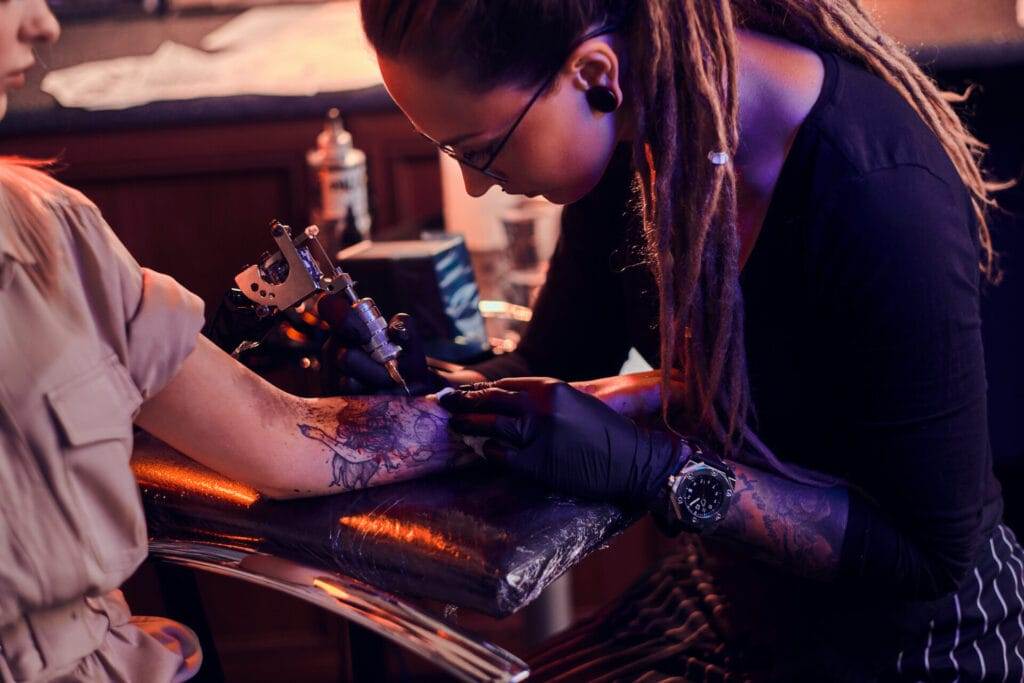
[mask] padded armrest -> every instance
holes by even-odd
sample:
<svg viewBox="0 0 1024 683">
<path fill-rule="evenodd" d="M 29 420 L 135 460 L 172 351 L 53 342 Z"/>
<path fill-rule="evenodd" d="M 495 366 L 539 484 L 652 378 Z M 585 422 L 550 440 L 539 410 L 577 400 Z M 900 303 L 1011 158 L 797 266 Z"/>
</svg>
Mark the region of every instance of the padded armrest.
<svg viewBox="0 0 1024 683">
<path fill-rule="evenodd" d="M 545 587 L 636 519 L 613 505 L 582 502 L 553 494 L 529 481 L 480 465 L 416 480 L 337 495 L 276 502 L 197 463 L 143 432 L 137 439 L 131 464 L 141 487 L 151 538 L 158 540 L 195 539 L 268 553 L 304 564 L 340 572 L 391 592 L 441 601 L 499 617 L 513 613 L 537 597 Z"/>
</svg>

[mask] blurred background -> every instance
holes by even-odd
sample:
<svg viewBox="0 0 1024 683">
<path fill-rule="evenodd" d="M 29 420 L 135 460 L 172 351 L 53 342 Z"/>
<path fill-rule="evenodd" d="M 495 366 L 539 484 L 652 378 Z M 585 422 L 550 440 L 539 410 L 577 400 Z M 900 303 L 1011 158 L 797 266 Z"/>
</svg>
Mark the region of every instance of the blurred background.
<svg viewBox="0 0 1024 683">
<path fill-rule="evenodd" d="M 272 246 L 267 227 L 272 217 L 297 227 L 318 222 L 332 253 L 343 252 L 386 314 L 416 306 L 383 263 L 403 258 L 408 270 L 436 274 L 440 255 L 454 254 L 476 280 L 458 329 L 439 353 L 457 361 L 515 348 L 557 237 L 560 208 L 541 201 L 506 196 L 496 189 L 476 201 L 465 196 L 458 168 L 417 135 L 386 95 L 360 31 L 356 3 L 204 0 L 50 0 L 65 28 L 59 44 L 41 50 L 26 89 L 12 93 L 9 116 L 0 124 L 0 153 L 59 159 L 59 177 L 94 200 L 140 263 L 170 274 L 203 298 L 212 316 L 236 273 Z M 201 619 L 210 648 L 201 680 L 274 681 L 428 679 L 436 675 L 428 665 L 369 634 L 297 601 L 214 576 L 163 575 L 148 562 L 126 588 L 136 613 L 162 613 L 192 624 Z M 959 92 L 974 84 L 974 95 L 959 109 L 977 136 L 991 146 L 985 163 L 993 179 L 1020 180 L 1024 158 L 1024 0 L 863 0 L 863 4 L 943 86 Z M 1024 219 L 1024 189 L 1003 191 L 992 225 L 996 248 L 1003 253 L 1004 282 L 985 291 L 984 308 L 992 446 L 1006 494 L 1008 523 L 1021 532 L 1024 455 Z M 630 584 L 666 547 L 649 524 L 641 522 L 548 590 L 555 596 L 502 622 L 459 610 L 446 616 L 467 629 L 521 655 L 542 635 L 588 613 Z M 289 390 L 310 395 L 319 392 L 318 365 L 309 358 L 311 330 L 295 321 L 294 349 L 268 373 Z M 453 303 L 440 291 L 437 310 Z"/>
</svg>

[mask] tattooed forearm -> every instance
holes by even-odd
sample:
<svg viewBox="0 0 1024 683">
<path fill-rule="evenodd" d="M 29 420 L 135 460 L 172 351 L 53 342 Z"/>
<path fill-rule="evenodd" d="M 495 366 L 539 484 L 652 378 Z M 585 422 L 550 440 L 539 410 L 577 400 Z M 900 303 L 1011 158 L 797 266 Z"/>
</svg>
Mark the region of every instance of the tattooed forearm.
<svg viewBox="0 0 1024 683">
<path fill-rule="evenodd" d="M 327 488 L 350 490 L 407 478 L 457 464 L 472 456 L 472 451 L 447 428 L 447 413 L 437 405 L 424 400 L 389 397 L 324 398 L 312 404 L 305 419 L 296 425 L 301 435 L 322 445 L 328 457 L 324 476 Z"/>
<path fill-rule="evenodd" d="M 847 522 L 848 496 L 844 488 L 823 489 L 804 485 L 742 465 L 734 465 L 737 477 L 736 494 L 727 516 L 714 531 L 714 536 L 741 543 L 748 548 L 753 548 L 755 557 L 808 577 L 823 579 L 833 578 L 838 570 L 842 542 Z"/>
</svg>

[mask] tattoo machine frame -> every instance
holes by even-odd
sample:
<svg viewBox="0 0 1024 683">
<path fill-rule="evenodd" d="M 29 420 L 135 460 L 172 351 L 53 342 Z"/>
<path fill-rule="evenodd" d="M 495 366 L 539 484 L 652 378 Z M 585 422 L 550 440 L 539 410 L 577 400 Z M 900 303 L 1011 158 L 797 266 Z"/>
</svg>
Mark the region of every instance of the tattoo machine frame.
<svg viewBox="0 0 1024 683">
<path fill-rule="evenodd" d="M 261 318 L 273 315 L 288 308 L 301 306 L 307 299 L 343 292 L 351 303 L 351 310 L 367 331 L 369 339 L 363 345 L 364 350 L 387 371 L 390 378 L 408 393 L 408 387 L 398 369 L 397 359 L 403 348 L 392 342 L 388 335 L 387 324 L 372 298 L 358 296 L 353 279 L 333 262 L 318 239 L 319 227 L 310 224 L 298 237 L 293 237 L 290 227 L 275 220 L 271 224 L 271 234 L 280 249 L 275 253 L 265 253 L 257 263 L 246 268 L 235 277 L 235 282 L 244 296 L 256 305 L 256 313 Z"/>
</svg>

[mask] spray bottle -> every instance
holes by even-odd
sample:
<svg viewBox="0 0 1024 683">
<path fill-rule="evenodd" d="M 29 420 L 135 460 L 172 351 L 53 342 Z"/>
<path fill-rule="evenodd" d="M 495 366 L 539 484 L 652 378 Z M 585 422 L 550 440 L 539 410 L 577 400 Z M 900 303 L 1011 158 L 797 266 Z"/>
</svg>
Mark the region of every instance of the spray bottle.
<svg viewBox="0 0 1024 683">
<path fill-rule="evenodd" d="M 316 172 L 320 188 L 320 214 L 315 217 L 336 248 L 343 248 L 370 238 L 371 215 L 369 211 L 366 160 L 365 154 L 353 146 L 351 134 L 344 128 L 338 109 L 332 108 L 329 112 L 323 130 L 317 137 L 317 147 L 307 153 L 307 162 Z"/>
</svg>

